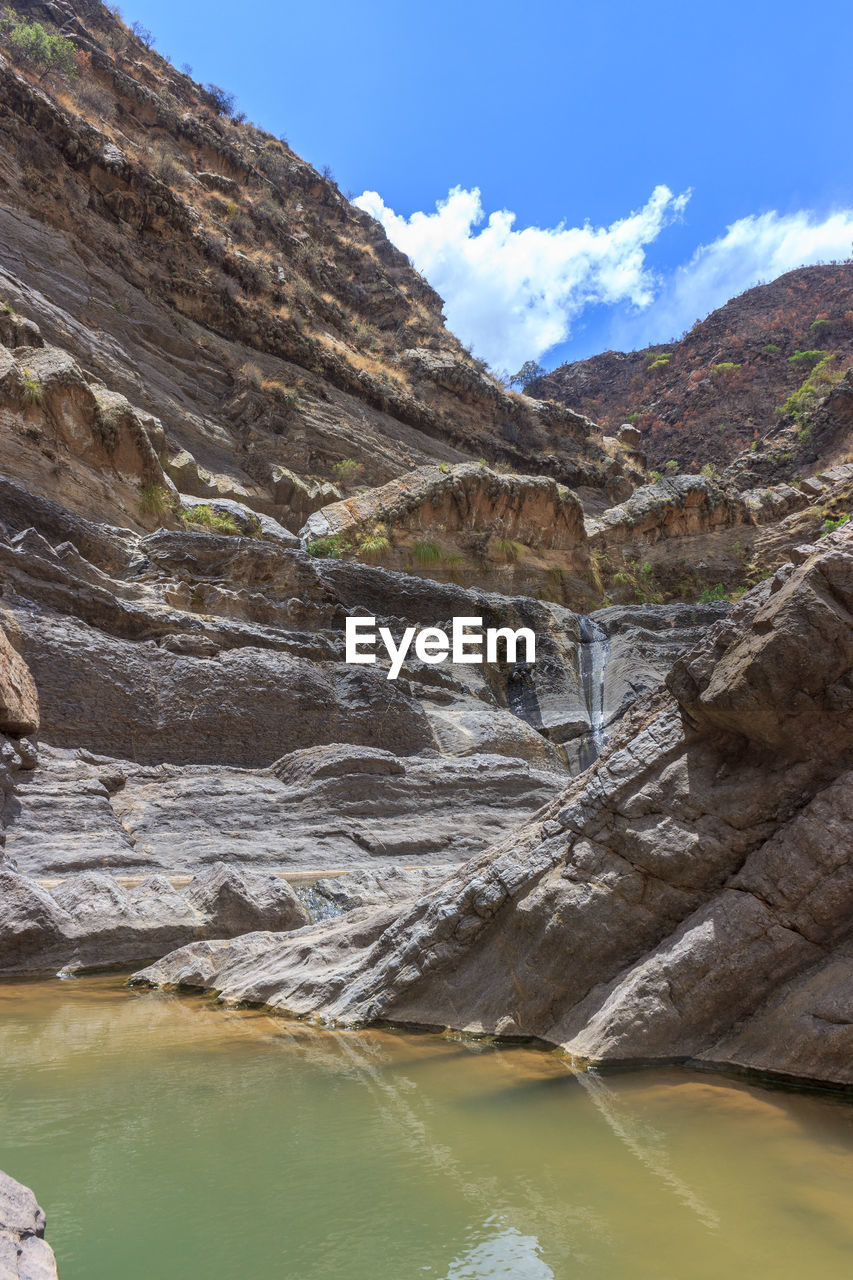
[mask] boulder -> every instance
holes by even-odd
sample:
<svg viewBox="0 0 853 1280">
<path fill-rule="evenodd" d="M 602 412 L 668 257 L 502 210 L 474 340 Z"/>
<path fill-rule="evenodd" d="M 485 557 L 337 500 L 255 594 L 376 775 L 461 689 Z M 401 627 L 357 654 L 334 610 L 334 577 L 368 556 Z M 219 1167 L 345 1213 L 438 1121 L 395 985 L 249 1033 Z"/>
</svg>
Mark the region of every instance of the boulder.
<svg viewBox="0 0 853 1280">
<path fill-rule="evenodd" d="M 257 537 L 288 547 L 295 547 L 299 545 L 299 538 L 287 530 L 271 516 L 255 511 L 245 504 L 232 499 L 217 497 L 197 497 L 186 494 L 180 494 L 180 501 L 187 518 L 191 523 L 193 509 L 199 507 L 210 508 L 218 514 L 231 517 L 244 535 Z"/>
<path fill-rule="evenodd" d="M 643 438 L 642 432 L 636 427 L 629 423 L 625 423 L 620 426 L 617 432 L 617 439 L 631 450 L 639 450 L 642 444 Z"/>
<path fill-rule="evenodd" d="M 22 736 L 38 732 L 40 721 L 37 689 L 31 673 L 25 661 L 13 646 L 4 631 L 0 628 L 0 732 Z"/>
<path fill-rule="evenodd" d="M 287 882 L 273 875 L 253 873 L 218 862 L 190 882 L 185 895 L 188 906 L 213 922 L 217 932 L 223 936 L 231 936 L 256 930 L 283 931 L 300 928 L 309 923 L 310 918 L 305 908 Z"/>
<path fill-rule="evenodd" d="M 45 1240 L 45 1216 L 32 1191 L 0 1171 L 0 1280 L 57 1280 L 57 1270 L 53 1251 Z"/>
</svg>

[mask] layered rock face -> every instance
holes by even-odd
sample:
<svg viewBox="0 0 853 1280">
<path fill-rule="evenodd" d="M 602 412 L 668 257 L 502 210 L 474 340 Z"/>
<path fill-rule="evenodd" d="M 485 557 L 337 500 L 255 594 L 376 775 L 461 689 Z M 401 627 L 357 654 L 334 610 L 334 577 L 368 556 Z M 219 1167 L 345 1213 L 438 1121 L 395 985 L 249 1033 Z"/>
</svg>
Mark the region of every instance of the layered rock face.
<svg viewBox="0 0 853 1280">
<path fill-rule="evenodd" d="M 544 1039 L 592 1061 L 700 1058 L 848 1081 L 838 1055 L 847 1044 L 850 541 L 839 532 L 801 553 L 853 506 L 849 380 L 836 380 L 808 420 L 787 414 L 763 445 L 753 424 L 728 424 L 708 449 L 680 400 L 646 421 L 670 361 L 603 357 L 615 399 L 644 366 L 640 424 L 609 438 L 577 407 L 507 393 L 444 327 L 440 300 L 373 222 L 279 140 L 225 113 L 218 96 L 177 72 L 96 1 L 26 0 L 17 9 L 76 40 L 85 75 L 41 81 L 6 48 L 0 62 L 3 201 L 0 241 L 0 969 L 10 974 L 141 960 L 190 943 L 147 975 L 350 1023 L 378 1018 Z M 449 627 L 454 616 L 536 633 L 536 662 L 427 663 L 410 651 L 394 681 L 382 647 L 372 667 L 345 662 L 345 620 L 367 614 L 399 640 L 407 627 Z M 734 407 L 746 365 L 770 386 L 770 352 L 724 350 L 714 316 L 686 364 L 692 405 Z M 757 440 L 723 475 L 649 475 L 642 453 L 668 447 L 677 426 L 696 468 Z M 849 345 L 835 304 L 821 330 L 839 364 Z M 321 876 L 298 902 L 281 876 Z M 805 314 L 783 326 L 789 346 L 814 324 Z M 801 377 L 780 343 L 786 394 Z"/>
<path fill-rule="evenodd" d="M 553 603 L 491 595 L 358 564 L 318 559 L 273 539 L 180 530 L 143 534 L 89 521 L 9 481 L 0 481 L 0 559 L 8 656 L 3 683 L 8 733 L 3 821 L 7 859 L 28 876 L 57 876 L 86 870 L 186 874 L 217 860 L 274 868 L 334 869 L 374 860 L 460 860 L 484 847 L 547 802 L 639 695 L 658 681 L 677 653 L 724 611 L 725 605 L 613 608 L 587 620 Z M 433 667 L 410 655 L 396 681 L 387 680 L 388 658 L 381 650 L 373 668 L 345 664 L 344 621 L 352 613 L 371 613 L 398 636 L 406 626 L 449 625 L 454 616 L 481 616 L 484 626 L 530 627 L 537 635 L 537 666 L 523 674 L 513 662 Z M 37 750 L 24 736 L 36 729 L 34 687 L 38 686 L 42 730 Z"/>
<path fill-rule="evenodd" d="M 444 326 L 441 300 L 387 239 L 381 227 L 279 139 L 228 116 L 223 102 L 140 41 L 114 11 L 94 0 L 21 0 L 15 11 L 71 38 L 78 50 L 83 72 L 75 77 L 38 77 L 5 42 L 0 50 L 4 201 L 0 216 L 0 301 L 20 323 L 0 328 L 0 341 L 15 354 L 0 361 L 3 388 L 29 396 L 33 422 L 28 467 L 42 476 L 42 492 L 55 495 L 52 467 L 65 465 L 85 502 L 78 446 L 117 473 L 88 496 L 115 523 L 148 525 L 138 492 L 156 481 L 144 437 L 134 440 L 124 405 L 162 424 L 157 466 L 186 494 L 242 501 L 295 531 L 315 507 L 328 503 L 339 464 L 353 464 L 366 484 L 382 484 L 414 466 L 488 455 L 521 469 L 603 489 L 630 487 L 630 468 L 607 456 L 595 425 L 576 412 L 508 393 Z M 94 439 L 44 423 L 34 399 L 42 382 L 47 416 L 64 377 L 97 429 Z M 41 330 L 37 351 L 26 326 L 34 319 Z"/>
<path fill-rule="evenodd" d="M 218 862 L 178 890 L 163 876 L 150 876 L 131 888 L 123 888 L 112 876 L 96 871 L 69 877 L 50 890 L 30 878 L 0 869 L 0 976 L 132 963 L 153 956 L 193 938 L 231 937 L 258 930 L 278 931 L 302 928 L 311 918 L 289 885 L 280 878 L 232 868 Z"/>
<path fill-rule="evenodd" d="M 300 533 L 312 554 L 339 559 L 371 561 L 434 580 L 551 599 L 577 610 L 590 611 L 608 601 L 660 603 L 674 599 L 696 599 L 703 590 L 738 591 L 751 576 L 764 576 L 804 537 L 816 536 L 826 518 L 846 510 L 853 501 L 853 463 L 847 462 L 798 483 L 747 488 L 701 475 L 674 476 L 639 485 L 625 500 L 608 506 L 582 488 L 575 492 L 542 477 L 497 474 L 483 463 L 421 468 L 383 486 L 320 508 L 308 520 Z"/>
<path fill-rule="evenodd" d="M 537 543 L 551 550 L 571 550 L 583 537 L 583 507 L 575 495 L 549 478 L 497 474 L 484 465 L 469 464 L 452 467 L 420 469 L 363 495 L 328 506 L 309 519 L 301 534 L 308 539 L 332 535 L 355 538 L 378 521 L 392 523 L 396 532 L 416 533 L 441 528 L 451 536 L 467 533 L 486 538 L 498 534 L 527 543 Z"/>
<path fill-rule="evenodd" d="M 216 989 L 225 999 L 258 1001 L 286 1011 L 356 1023 L 380 1019 L 544 1039 L 580 1060 L 611 1064 L 671 1060 L 718 1064 L 853 1085 L 853 1020 L 850 947 L 853 909 L 853 537 L 840 531 L 797 553 L 794 562 L 748 594 L 674 667 L 666 683 L 633 706 L 601 757 L 531 822 L 463 867 L 406 909 L 384 908 L 315 928 L 291 942 L 277 937 L 199 944 L 177 952 L 142 974 L 141 981 Z"/>
<path fill-rule="evenodd" d="M 45 1215 L 31 1190 L 4 1173 L 0 1172 L 0 1280 L 57 1280 L 57 1269 L 53 1252 L 45 1239 Z"/>
<path fill-rule="evenodd" d="M 30 670 L 18 652 L 14 649 L 5 633 L 0 629 L 0 732 L 24 736 L 36 733 L 40 724 L 37 692 Z"/>
</svg>

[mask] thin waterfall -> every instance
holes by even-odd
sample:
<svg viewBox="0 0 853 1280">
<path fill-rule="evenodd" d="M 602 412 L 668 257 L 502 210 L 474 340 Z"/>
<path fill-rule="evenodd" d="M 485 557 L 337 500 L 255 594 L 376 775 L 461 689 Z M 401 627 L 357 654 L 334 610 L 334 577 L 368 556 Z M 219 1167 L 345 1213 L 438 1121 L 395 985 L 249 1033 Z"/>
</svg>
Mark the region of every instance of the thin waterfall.
<svg viewBox="0 0 853 1280">
<path fill-rule="evenodd" d="M 589 715 L 590 729 L 580 744 L 579 765 L 582 772 L 598 758 L 607 740 L 605 731 L 604 690 L 605 671 L 610 654 L 610 643 L 605 633 L 597 623 L 585 615 L 580 615 L 578 619 L 581 639 L 579 649 L 580 674 L 586 707 Z"/>
</svg>

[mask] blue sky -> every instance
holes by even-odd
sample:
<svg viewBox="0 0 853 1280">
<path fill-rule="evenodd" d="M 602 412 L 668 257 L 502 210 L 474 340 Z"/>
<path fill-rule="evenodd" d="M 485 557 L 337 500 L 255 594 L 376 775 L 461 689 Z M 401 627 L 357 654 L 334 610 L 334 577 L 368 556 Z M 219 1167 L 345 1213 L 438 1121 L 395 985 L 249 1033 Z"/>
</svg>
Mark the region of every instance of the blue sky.
<svg viewBox="0 0 853 1280">
<path fill-rule="evenodd" d="M 196 79 L 228 87 L 250 119 L 287 139 L 311 164 L 331 167 L 341 188 L 371 210 L 445 298 L 450 326 L 494 366 L 512 369 L 529 357 L 550 366 L 612 346 L 634 347 L 676 336 L 733 293 L 803 262 L 849 256 L 853 239 L 853 181 L 849 135 L 853 98 L 849 59 L 853 22 L 850 0 L 828 0 L 813 9 L 787 0 L 718 0 L 713 6 L 676 3 L 458 1 L 322 0 L 306 3 L 134 0 L 121 8 L 126 21 L 143 21 L 176 65 L 189 61 Z"/>
</svg>

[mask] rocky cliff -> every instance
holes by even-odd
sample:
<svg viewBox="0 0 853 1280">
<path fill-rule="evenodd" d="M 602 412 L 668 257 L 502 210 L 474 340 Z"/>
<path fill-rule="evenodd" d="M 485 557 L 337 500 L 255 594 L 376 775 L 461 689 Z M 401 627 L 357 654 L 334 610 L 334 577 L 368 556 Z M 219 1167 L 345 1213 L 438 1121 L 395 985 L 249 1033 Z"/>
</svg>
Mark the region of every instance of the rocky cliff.
<svg viewBox="0 0 853 1280">
<path fill-rule="evenodd" d="M 297 1014 L 357 1023 L 383 1020 L 539 1039 L 561 1046 L 575 1061 L 614 1064 L 685 1060 L 853 1085 L 851 978 L 853 782 L 853 535 L 841 532 L 797 552 L 795 561 L 749 594 L 675 664 L 665 683 L 635 705 L 598 760 L 537 816 L 404 910 L 377 909 L 293 939 L 271 936 L 190 946 L 140 974 L 138 981 L 216 990 L 226 1000 L 250 1000 Z"/>
<path fill-rule="evenodd" d="M 0 22 L 0 835 L 0 971 L 18 973 L 144 960 L 189 943 L 147 976 L 346 1021 L 386 1018 L 545 1039 L 584 1059 L 707 1058 L 846 1082 L 835 1051 L 807 1042 L 813 1072 L 771 1052 L 769 1026 L 809 1008 L 811 972 L 845 1027 L 833 984 L 846 963 L 849 751 L 850 542 L 845 523 L 853 506 L 849 379 L 817 380 L 761 445 L 704 474 L 647 473 L 636 429 L 609 436 L 577 409 L 504 392 L 443 327 L 440 300 L 372 223 L 285 144 L 226 111 L 222 94 L 177 72 L 98 3 L 19 3 L 17 11 L 69 36 L 80 75 L 41 75 L 15 53 Z M 346 619 L 368 615 L 392 634 L 474 617 L 486 628 L 534 631 L 535 664 L 498 652 L 479 666 L 407 655 L 395 680 L 382 649 L 372 667 L 345 661 Z M 793 434 L 812 468 L 780 461 Z"/>
<path fill-rule="evenodd" d="M 112 514 L 121 504 L 124 524 L 150 525 L 151 504 L 169 493 L 161 468 L 189 495 L 236 499 L 296 530 L 339 482 L 381 483 L 413 465 L 484 455 L 574 483 L 622 487 L 625 467 L 606 456 L 593 423 L 560 406 L 506 393 L 444 327 L 441 300 L 386 238 L 383 230 L 280 140 L 226 113 L 223 98 L 171 66 L 98 1 L 22 0 L 15 12 L 73 40 L 80 74 L 44 76 L 0 42 L 0 187 L 0 294 L 8 315 L 38 320 L 44 344 L 33 352 L 24 320 L 6 345 L 27 350 L 6 383 L 27 399 L 30 480 L 53 490 L 58 468 L 84 498 L 83 464 L 120 475 L 89 494 L 89 513 Z M 90 430 L 75 441 L 54 421 L 61 387 L 84 408 Z"/>
</svg>

